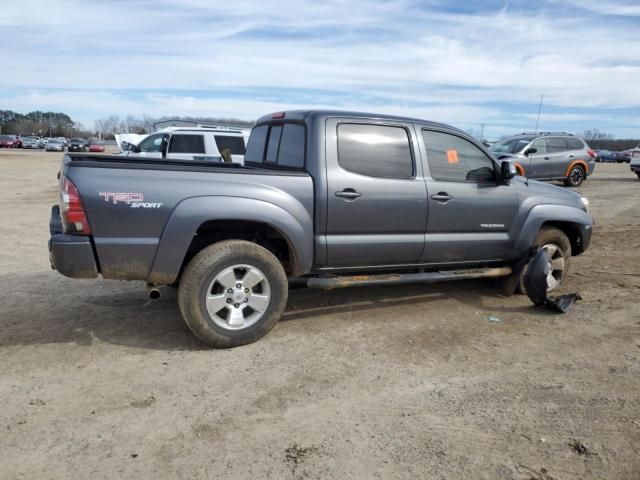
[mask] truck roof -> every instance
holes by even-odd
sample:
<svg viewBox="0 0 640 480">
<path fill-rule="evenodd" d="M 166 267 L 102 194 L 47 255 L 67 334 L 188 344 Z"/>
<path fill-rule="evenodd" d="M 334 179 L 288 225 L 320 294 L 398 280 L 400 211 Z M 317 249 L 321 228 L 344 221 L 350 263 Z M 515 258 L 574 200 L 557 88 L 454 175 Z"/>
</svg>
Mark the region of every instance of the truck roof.
<svg viewBox="0 0 640 480">
<path fill-rule="evenodd" d="M 335 110 L 319 110 L 291 110 L 271 113 L 263 116 L 258 119 L 256 124 L 265 123 L 275 120 L 284 119 L 303 121 L 312 118 L 324 118 L 345 116 L 353 118 L 357 118 L 373 120 L 386 120 L 398 122 L 407 122 L 418 123 L 431 126 L 453 130 L 466 134 L 465 132 L 455 127 L 442 123 L 424 120 L 415 118 L 373 113 Z"/>
</svg>

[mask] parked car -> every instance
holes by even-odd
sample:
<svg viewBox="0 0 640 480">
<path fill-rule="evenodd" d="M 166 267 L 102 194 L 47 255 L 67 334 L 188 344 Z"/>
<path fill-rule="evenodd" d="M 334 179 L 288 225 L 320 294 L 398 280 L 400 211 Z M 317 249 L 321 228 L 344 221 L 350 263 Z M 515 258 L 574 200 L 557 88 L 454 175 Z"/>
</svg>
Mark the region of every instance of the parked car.
<svg viewBox="0 0 640 480">
<path fill-rule="evenodd" d="M 101 153 L 105 152 L 105 144 L 99 141 L 91 141 L 89 144 L 89 151 L 92 152 L 97 153 Z"/>
<path fill-rule="evenodd" d="M 0 148 L 18 148 L 18 143 L 16 139 L 15 135 L 0 135 Z"/>
<path fill-rule="evenodd" d="M 47 143 L 45 147 L 45 151 L 64 151 L 65 147 L 63 142 L 57 139 L 50 139 Z"/>
<path fill-rule="evenodd" d="M 547 250 L 550 257 L 547 289 L 555 289 L 565 280 L 572 256 L 581 254 L 590 244 L 592 223 L 586 199 L 574 191 L 519 177 L 510 161 L 498 162 L 481 143 L 463 131 L 442 124 L 400 117 L 329 111 L 289 111 L 260 117 L 250 136 L 243 165 L 181 159 L 158 159 L 152 162 L 142 157 L 66 154 L 59 174 L 60 204 L 51 208 L 49 252 L 53 267 L 64 275 L 77 278 L 104 278 L 146 281 L 153 297 L 160 295 L 157 286 L 179 284 L 178 303 L 185 321 L 197 336 L 217 348 L 251 343 L 266 334 L 280 318 L 288 298 L 288 278 L 306 283 L 310 287 L 333 288 L 346 286 L 508 276 L 519 279 L 512 266 L 526 259 L 534 245 Z"/>
<path fill-rule="evenodd" d="M 69 142 L 67 147 L 69 152 L 85 152 L 86 150 L 86 144 L 87 144 L 86 140 L 85 140 L 81 138 L 72 138 Z"/>
<path fill-rule="evenodd" d="M 611 163 L 615 163 L 616 161 L 616 156 L 615 158 L 614 152 L 607 150 L 596 150 L 596 162 Z"/>
<path fill-rule="evenodd" d="M 640 180 L 640 150 L 637 150 L 633 153 L 637 153 L 637 155 L 632 155 L 632 157 L 630 163 L 630 167 L 631 171 L 637 175 Z"/>
<path fill-rule="evenodd" d="M 128 151 L 128 155 L 150 158 L 162 158 L 212 161 L 217 162 L 226 160 L 222 156 L 234 163 L 243 163 L 246 147 L 245 132 L 241 129 L 217 128 L 203 128 L 170 127 L 145 138 L 137 145 Z"/>
<path fill-rule="evenodd" d="M 519 174 L 528 178 L 542 180 L 563 180 L 566 186 L 579 187 L 594 171 L 596 154 L 581 138 L 562 132 L 543 132 L 541 133 L 525 133 L 507 138 L 495 143 L 490 149 L 497 158 L 512 161 Z"/>
<path fill-rule="evenodd" d="M 60 141 L 65 147 L 67 147 L 69 142 L 66 137 L 56 137 L 56 139 Z"/>
<path fill-rule="evenodd" d="M 623 151 L 619 152 L 616 152 L 616 159 L 618 163 L 630 163 L 634 154 L 639 156 L 640 152 L 640 151 L 639 151 L 635 149 L 631 149 Z"/>
<path fill-rule="evenodd" d="M 34 137 L 23 137 L 22 142 L 22 148 L 29 149 L 39 149 L 40 147 L 40 143 L 38 139 Z"/>
</svg>

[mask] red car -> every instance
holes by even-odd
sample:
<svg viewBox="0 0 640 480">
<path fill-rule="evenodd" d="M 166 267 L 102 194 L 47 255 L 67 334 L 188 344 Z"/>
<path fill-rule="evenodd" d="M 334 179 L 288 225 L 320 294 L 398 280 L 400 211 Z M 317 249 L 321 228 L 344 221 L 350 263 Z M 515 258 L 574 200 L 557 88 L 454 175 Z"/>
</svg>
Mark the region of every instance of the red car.
<svg viewBox="0 0 640 480">
<path fill-rule="evenodd" d="M 22 148 L 22 143 L 21 139 L 17 136 L 9 135 L 2 135 L 0 138 L 0 148 Z"/>
<path fill-rule="evenodd" d="M 105 146 L 103 143 L 99 142 L 92 142 L 89 147 L 89 152 L 101 153 L 105 152 Z"/>
</svg>

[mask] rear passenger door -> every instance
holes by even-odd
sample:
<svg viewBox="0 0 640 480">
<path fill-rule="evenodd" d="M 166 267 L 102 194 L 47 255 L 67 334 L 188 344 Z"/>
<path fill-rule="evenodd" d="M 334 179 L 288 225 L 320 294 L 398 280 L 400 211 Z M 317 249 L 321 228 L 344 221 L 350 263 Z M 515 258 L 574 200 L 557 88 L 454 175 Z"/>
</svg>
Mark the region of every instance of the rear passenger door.
<svg viewBox="0 0 640 480">
<path fill-rule="evenodd" d="M 411 264 L 418 263 L 423 250 L 427 216 L 426 188 L 420 163 L 417 144 L 412 133 L 412 125 L 403 123 L 380 123 L 344 118 L 327 120 L 326 127 L 327 209 L 326 240 L 329 266 L 337 268 Z"/>
<path fill-rule="evenodd" d="M 167 153 L 167 158 L 174 159 L 194 160 L 196 156 L 205 154 L 205 149 L 204 134 L 185 134 L 177 133 L 172 135 L 169 141 Z"/>
</svg>

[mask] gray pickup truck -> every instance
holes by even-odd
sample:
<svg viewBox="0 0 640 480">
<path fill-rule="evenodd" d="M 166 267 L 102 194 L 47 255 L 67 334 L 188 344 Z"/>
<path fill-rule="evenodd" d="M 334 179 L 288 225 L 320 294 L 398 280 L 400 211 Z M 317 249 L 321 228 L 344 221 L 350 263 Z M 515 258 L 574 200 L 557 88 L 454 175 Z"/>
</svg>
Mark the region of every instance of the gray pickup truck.
<svg viewBox="0 0 640 480">
<path fill-rule="evenodd" d="M 553 290 L 565 279 L 571 258 L 589 247 L 592 229 L 587 200 L 578 193 L 517 176 L 510 162 L 498 163 L 482 144 L 458 129 L 443 124 L 390 116 L 328 111 L 287 111 L 261 117 L 249 136 L 244 165 L 111 156 L 65 155 L 59 176 L 60 203 L 52 208 L 49 249 L 52 267 L 68 277 L 145 280 L 152 296 L 159 295 L 158 285 L 178 285 L 178 303 L 185 322 L 199 338 L 218 348 L 247 344 L 265 335 L 278 321 L 287 303 L 289 282 L 303 282 L 311 287 L 334 288 L 343 286 L 509 276 L 518 280 L 515 267 L 536 245 L 547 250 L 549 258 L 548 289 Z"/>
</svg>

